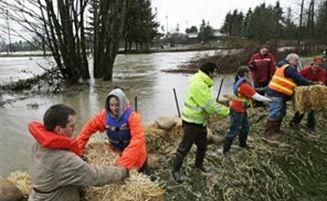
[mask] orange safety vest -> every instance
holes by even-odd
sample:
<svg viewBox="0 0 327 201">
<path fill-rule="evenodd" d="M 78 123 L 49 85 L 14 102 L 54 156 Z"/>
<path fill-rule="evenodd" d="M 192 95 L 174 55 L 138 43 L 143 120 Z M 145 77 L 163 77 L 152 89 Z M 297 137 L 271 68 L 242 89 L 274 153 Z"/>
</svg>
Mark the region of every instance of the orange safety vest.
<svg viewBox="0 0 327 201">
<path fill-rule="evenodd" d="M 278 67 L 268 86 L 271 89 L 286 95 L 291 96 L 293 95 L 294 89 L 297 85 L 296 84 L 292 79 L 285 77 L 285 69 L 290 65 L 286 64 L 279 68 Z"/>
</svg>

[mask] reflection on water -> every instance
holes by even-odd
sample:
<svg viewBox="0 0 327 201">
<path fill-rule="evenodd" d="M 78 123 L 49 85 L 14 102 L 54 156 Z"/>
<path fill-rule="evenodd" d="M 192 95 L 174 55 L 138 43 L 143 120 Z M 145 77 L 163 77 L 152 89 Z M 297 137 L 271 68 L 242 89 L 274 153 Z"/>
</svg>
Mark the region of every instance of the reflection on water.
<svg viewBox="0 0 327 201">
<path fill-rule="evenodd" d="M 188 61 L 197 56 L 214 52 L 204 52 L 158 53 L 154 54 L 126 55 L 119 55 L 116 60 L 114 72 L 114 77 L 112 82 L 107 82 L 100 80 L 95 80 L 91 86 L 75 86 L 68 89 L 66 93 L 55 95 L 37 95 L 16 101 L 6 105 L 0 109 L 0 176 L 7 176 L 9 172 L 19 169 L 25 170 L 29 165 L 30 147 L 34 141 L 27 131 L 27 125 L 29 121 L 36 120 L 41 121 L 43 113 L 50 105 L 58 103 L 63 103 L 75 108 L 79 116 L 79 122 L 77 126 L 76 134 L 85 122 L 104 106 L 104 98 L 114 86 L 122 87 L 125 91 L 132 104 L 134 104 L 134 97 L 138 96 L 138 110 L 142 114 L 143 122 L 151 121 L 161 116 L 173 115 L 177 115 L 177 112 L 172 89 L 176 89 L 180 107 L 182 110 L 183 100 L 186 92 L 188 75 L 184 74 L 173 74 L 161 72 L 161 70 L 173 68 Z M 27 76 L 21 71 L 25 69 L 24 62 L 28 69 L 36 73 L 40 69 L 34 61 L 46 64 L 46 61 L 39 58 L 34 58 L 30 61 L 29 58 L 16 58 L 24 61 L 18 62 L 15 58 L 0 58 L 0 78 L 0 82 L 18 72 L 22 72 L 18 76 L 22 77 Z M 230 76 L 226 76 L 222 90 L 222 94 L 230 93 L 232 80 Z M 213 94 L 217 94 L 221 77 L 221 75 L 215 80 L 217 84 L 213 90 Z M 12 67 L 12 72 L 6 68 L 3 67 L 3 62 Z M 17 96 L 24 96 L 21 94 L 17 95 L 5 95 L 13 98 Z"/>
</svg>

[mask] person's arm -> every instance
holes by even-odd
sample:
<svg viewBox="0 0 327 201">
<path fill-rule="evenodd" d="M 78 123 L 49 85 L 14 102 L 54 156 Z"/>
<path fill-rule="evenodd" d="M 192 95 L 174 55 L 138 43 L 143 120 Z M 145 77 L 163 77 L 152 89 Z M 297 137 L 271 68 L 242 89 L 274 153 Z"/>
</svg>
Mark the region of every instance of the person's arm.
<svg viewBox="0 0 327 201">
<path fill-rule="evenodd" d="M 285 71 L 285 76 L 293 79 L 294 81 L 297 85 L 310 85 L 314 84 L 313 82 L 305 78 L 299 73 L 298 74 L 297 68 L 289 66 L 291 67 L 287 67 Z"/>
<path fill-rule="evenodd" d="M 87 163 L 80 158 L 71 154 L 66 153 L 58 160 L 57 164 L 57 168 L 55 171 L 56 175 L 56 179 L 58 183 L 58 186 L 67 186 L 71 185 L 82 186 L 101 186 L 110 183 L 119 182 L 128 176 L 128 172 L 126 168 L 118 166 L 98 166 Z"/>
<path fill-rule="evenodd" d="M 240 93 L 244 96 L 248 98 L 254 99 L 258 101 L 264 102 L 268 102 L 272 100 L 268 98 L 257 93 L 253 87 L 247 83 L 242 83 L 240 86 Z"/>
<path fill-rule="evenodd" d="M 215 98 L 212 95 L 210 89 L 207 85 L 203 84 L 201 84 L 196 87 L 198 89 L 194 90 L 194 94 L 193 101 L 209 114 L 213 114 L 215 113 L 221 116 L 228 116 L 230 111 L 228 107 L 222 105 L 217 103 Z"/>
<path fill-rule="evenodd" d="M 251 71 L 255 71 L 256 69 L 255 63 L 254 60 L 256 57 L 255 55 L 252 55 L 248 63 L 248 67 L 249 67 Z"/>
<path fill-rule="evenodd" d="M 137 168 L 137 169 L 141 168 L 145 160 L 146 156 L 146 149 L 145 142 L 144 129 L 142 123 L 140 114 L 133 112 L 130 116 L 128 122 L 130 130 L 131 135 L 131 139 L 129 145 L 125 148 L 117 162 L 118 165 L 125 167 L 128 169 Z"/>
<path fill-rule="evenodd" d="M 319 69 L 318 81 L 321 82 L 318 84 L 324 84 L 326 81 L 326 71 L 324 69 L 320 68 Z"/>
<path fill-rule="evenodd" d="M 272 78 L 276 70 L 276 62 L 275 57 L 271 54 L 270 53 L 271 57 L 270 70 L 270 80 Z"/>
<path fill-rule="evenodd" d="M 85 124 L 82 129 L 77 138 L 77 142 L 80 149 L 83 154 L 86 145 L 91 135 L 97 132 L 98 131 L 103 132 L 106 128 L 106 119 L 105 114 L 106 116 L 106 111 L 104 110 L 100 112 L 94 117 Z"/>
<path fill-rule="evenodd" d="M 271 99 L 261 95 L 257 93 L 255 93 L 252 97 L 253 99 L 261 102 L 270 102 L 271 100 Z"/>
</svg>

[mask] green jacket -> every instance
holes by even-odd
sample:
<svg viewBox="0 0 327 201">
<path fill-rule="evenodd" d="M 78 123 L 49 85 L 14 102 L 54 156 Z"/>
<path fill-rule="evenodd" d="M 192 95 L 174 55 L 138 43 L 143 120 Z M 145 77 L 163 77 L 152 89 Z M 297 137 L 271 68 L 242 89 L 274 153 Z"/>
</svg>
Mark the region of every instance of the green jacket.
<svg viewBox="0 0 327 201">
<path fill-rule="evenodd" d="M 191 77 L 188 84 L 189 84 L 187 93 L 182 114 L 182 119 L 187 122 L 192 123 L 201 124 L 205 126 L 207 125 L 207 121 L 210 114 L 217 113 L 218 115 L 225 116 L 229 115 L 229 108 L 218 104 L 214 98 L 211 93 L 211 88 L 214 84 L 214 81 L 206 74 L 199 70 L 196 74 Z"/>
</svg>

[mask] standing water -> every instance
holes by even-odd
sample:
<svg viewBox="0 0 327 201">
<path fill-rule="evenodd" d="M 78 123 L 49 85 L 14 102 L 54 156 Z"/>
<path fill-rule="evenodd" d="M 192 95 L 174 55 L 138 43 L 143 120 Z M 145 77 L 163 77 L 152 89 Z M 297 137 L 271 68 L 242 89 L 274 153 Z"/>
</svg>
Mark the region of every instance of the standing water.
<svg viewBox="0 0 327 201">
<path fill-rule="evenodd" d="M 33 120 L 42 121 L 42 117 L 46 109 L 53 104 L 62 103 L 66 104 L 72 107 L 77 111 L 79 119 L 75 133 L 77 135 L 83 124 L 97 112 L 104 107 L 104 100 L 109 91 L 115 86 L 123 87 L 132 105 L 134 102 L 134 97 L 138 96 L 138 110 L 142 116 L 143 122 L 153 121 L 161 116 L 168 116 L 177 115 L 177 111 L 173 94 L 173 88 L 176 89 L 180 109 L 182 109 L 184 99 L 187 87 L 187 80 L 190 74 L 179 74 L 165 73 L 161 71 L 174 68 L 189 61 L 195 57 L 214 53 L 214 51 L 203 51 L 201 52 L 159 53 L 151 54 L 125 55 L 118 55 L 115 64 L 113 82 L 107 82 L 100 80 L 96 80 L 92 82 L 91 86 L 78 86 L 70 87 L 66 93 L 50 95 L 8 94 L 0 94 L 0 101 L 3 99 L 13 100 L 0 108 L 0 176 L 6 177 L 11 172 L 17 170 L 28 170 L 30 156 L 31 146 L 34 140 L 28 132 L 27 127 L 28 123 Z M 43 71 L 38 64 L 48 68 L 46 59 L 39 57 L 22 57 L 20 58 L 0 58 L 0 83 L 30 77 Z M 228 75 L 224 81 L 221 94 L 231 93 L 232 78 Z M 213 90 L 213 94 L 216 96 L 222 76 L 218 76 L 215 81 L 216 85 Z"/>
</svg>

